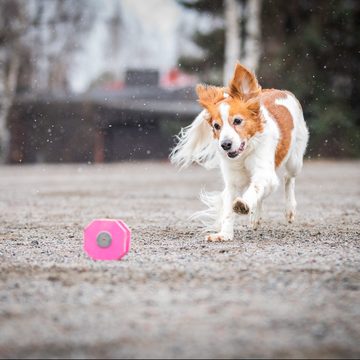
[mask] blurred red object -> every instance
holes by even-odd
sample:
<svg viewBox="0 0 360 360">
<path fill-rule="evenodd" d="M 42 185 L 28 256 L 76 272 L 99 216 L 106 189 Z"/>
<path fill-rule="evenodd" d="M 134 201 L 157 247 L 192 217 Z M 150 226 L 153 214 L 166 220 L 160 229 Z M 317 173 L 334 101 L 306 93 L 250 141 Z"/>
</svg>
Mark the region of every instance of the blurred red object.
<svg viewBox="0 0 360 360">
<path fill-rule="evenodd" d="M 198 81 L 198 77 L 194 75 L 190 75 L 185 73 L 181 71 L 177 68 L 173 68 L 168 72 L 161 77 L 160 82 L 160 86 L 167 88 L 172 87 L 179 87 L 179 88 L 183 87 L 194 86 Z"/>
<path fill-rule="evenodd" d="M 106 90 L 110 90 L 111 91 L 116 90 L 120 90 L 124 88 L 124 82 L 120 81 L 107 82 L 104 86 L 103 88 Z"/>
</svg>

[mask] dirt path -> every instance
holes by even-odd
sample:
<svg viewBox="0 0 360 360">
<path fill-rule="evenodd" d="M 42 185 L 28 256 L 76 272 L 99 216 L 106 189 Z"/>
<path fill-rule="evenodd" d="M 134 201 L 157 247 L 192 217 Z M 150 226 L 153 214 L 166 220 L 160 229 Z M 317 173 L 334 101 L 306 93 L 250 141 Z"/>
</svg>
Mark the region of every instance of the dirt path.
<svg viewBox="0 0 360 360">
<path fill-rule="evenodd" d="M 260 230 L 253 232 L 239 223 L 235 241 L 215 244 L 204 242 L 197 223 L 185 220 L 191 213 L 203 207 L 196 197 L 202 185 L 210 189 L 220 189 L 220 181 L 214 182 L 215 174 L 196 167 L 180 174 L 166 163 L 119 164 L 100 166 L 29 166 L 0 168 L 0 205 L 1 213 L 0 242 L 0 357 L 282 357 L 360 357 L 360 162 L 311 162 L 306 164 L 297 186 L 299 217 L 294 225 L 286 226 L 283 219 L 283 194 L 279 193 L 266 201 L 265 222 Z M 82 229 L 91 220 L 98 217 L 123 218 L 133 230 L 132 252 L 121 262 L 92 262 L 82 251 Z"/>
</svg>

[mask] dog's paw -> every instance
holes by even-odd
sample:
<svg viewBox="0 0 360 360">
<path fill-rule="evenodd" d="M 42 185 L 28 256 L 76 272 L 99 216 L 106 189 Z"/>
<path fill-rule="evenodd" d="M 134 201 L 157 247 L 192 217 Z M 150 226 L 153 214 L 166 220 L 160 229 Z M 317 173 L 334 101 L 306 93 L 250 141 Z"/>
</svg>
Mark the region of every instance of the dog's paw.
<svg viewBox="0 0 360 360">
<path fill-rule="evenodd" d="M 257 230 L 260 225 L 262 219 L 261 218 L 259 214 L 260 213 L 254 212 L 250 212 L 250 219 L 249 225 L 250 223 L 250 228 L 253 230 Z"/>
<path fill-rule="evenodd" d="M 259 228 L 261 221 L 261 219 L 251 219 L 250 222 L 250 228 L 253 230 L 257 230 Z"/>
<path fill-rule="evenodd" d="M 285 212 L 285 216 L 288 223 L 293 223 L 295 219 L 295 210 L 288 210 Z"/>
<path fill-rule="evenodd" d="M 218 233 L 214 233 L 216 234 L 210 234 L 206 236 L 206 240 L 210 242 L 216 242 L 231 241 L 233 238 L 234 237 L 228 234 Z"/>
<path fill-rule="evenodd" d="M 233 211 L 238 214 L 248 214 L 250 209 L 249 210 L 249 206 L 240 198 L 238 198 L 234 201 L 233 206 Z"/>
</svg>

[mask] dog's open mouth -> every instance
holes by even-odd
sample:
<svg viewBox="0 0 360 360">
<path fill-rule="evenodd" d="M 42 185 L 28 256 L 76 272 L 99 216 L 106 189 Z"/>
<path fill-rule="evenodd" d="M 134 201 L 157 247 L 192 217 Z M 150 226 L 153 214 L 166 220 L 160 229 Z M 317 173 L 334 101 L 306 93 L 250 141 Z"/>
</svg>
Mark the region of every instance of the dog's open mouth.
<svg viewBox="0 0 360 360">
<path fill-rule="evenodd" d="M 245 146 L 245 141 L 243 141 L 240 145 L 239 149 L 237 150 L 232 152 L 228 152 L 227 155 L 230 158 L 234 158 L 236 157 L 244 150 Z"/>
</svg>

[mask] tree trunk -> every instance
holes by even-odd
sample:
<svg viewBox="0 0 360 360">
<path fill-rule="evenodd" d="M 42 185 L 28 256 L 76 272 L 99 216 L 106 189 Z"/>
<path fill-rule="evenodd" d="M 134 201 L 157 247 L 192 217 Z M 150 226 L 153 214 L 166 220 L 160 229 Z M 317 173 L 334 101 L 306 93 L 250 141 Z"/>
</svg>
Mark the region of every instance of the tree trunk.
<svg viewBox="0 0 360 360">
<path fill-rule="evenodd" d="M 245 38 L 244 48 L 245 52 L 242 62 L 244 65 L 255 71 L 257 70 L 261 53 L 261 10 L 262 0 L 247 0 L 246 13 Z"/>
<path fill-rule="evenodd" d="M 8 157 L 9 149 L 10 135 L 9 130 L 7 124 L 8 115 L 13 102 L 16 89 L 20 65 L 20 58 L 16 52 L 10 58 L 8 71 L 6 71 L 6 51 L 4 50 L 2 55 L 1 63 L 3 64 L 0 68 L 0 81 L 2 84 L 0 91 L 0 158 L 0 162 L 3 163 L 7 161 Z"/>
<path fill-rule="evenodd" d="M 224 74 L 224 84 L 226 85 L 229 81 L 233 73 L 235 64 L 240 58 L 241 46 L 241 42 L 239 22 L 241 18 L 242 8 L 239 3 L 235 0 L 225 0 L 225 51 Z"/>
</svg>

